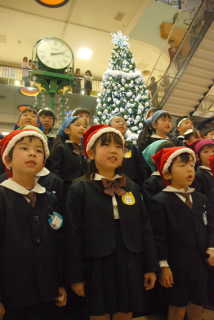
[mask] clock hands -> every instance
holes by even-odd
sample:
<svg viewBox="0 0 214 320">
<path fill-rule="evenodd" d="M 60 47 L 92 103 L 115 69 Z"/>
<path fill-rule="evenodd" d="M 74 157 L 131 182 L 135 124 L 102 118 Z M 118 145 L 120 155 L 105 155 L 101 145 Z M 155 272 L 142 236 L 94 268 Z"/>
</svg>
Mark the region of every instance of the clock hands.
<svg viewBox="0 0 214 320">
<path fill-rule="evenodd" d="M 53 55 L 65 54 L 67 52 L 55 52 L 57 53 L 54 52 L 50 54 Z"/>
</svg>

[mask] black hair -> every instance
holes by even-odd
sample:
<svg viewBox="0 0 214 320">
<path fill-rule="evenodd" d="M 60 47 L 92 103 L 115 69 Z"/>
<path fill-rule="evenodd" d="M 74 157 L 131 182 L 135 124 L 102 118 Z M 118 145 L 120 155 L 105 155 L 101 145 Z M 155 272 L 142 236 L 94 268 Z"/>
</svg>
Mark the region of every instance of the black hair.
<svg viewBox="0 0 214 320">
<path fill-rule="evenodd" d="M 29 136 L 26 136 L 17 141 L 15 145 L 13 147 L 9 152 L 8 155 L 11 162 L 12 160 L 13 152 L 15 147 L 17 143 L 22 141 L 27 137 L 29 138 L 30 142 L 32 142 L 33 138 L 38 138 L 38 137 L 30 135 Z M 43 146 L 44 154 L 44 163 L 45 161 L 45 151 L 44 146 L 42 141 L 41 141 Z M 12 172 L 12 170 L 10 167 L 10 171 Z"/>
<path fill-rule="evenodd" d="M 95 143 L 91 149 L 95 152 L 96 147 L 99 141 L 100 141 L 102 147 L 106 142 L 110 142 L 112 139 L 118 144 L 122 147 L 123 147 L 123 143 L 121 137 L 115 133 L 111 132 L 110 133 L 106 133 L 102 135 L 97 139 Z M 85 181 L 93 185 L 98 189 L 101 191 L 102 191 L 97 185 L 94 180 L 95 174 L 99 172 L 98 171 L 96 167 L 95 162 L 96 161 L 92 160 L 91 159 L 89 169 L 85 176 L 84 177 Z M 124 174 L 121 166 L 119 166 L 115 171 L 116 174 L 123 175 L 124 177 Z"/>
<path fill-rule="evenodd" d="M 155 77 L 154 76 L 150 78 L 152 79 L 150 80 L 154 79 L 155 81 Z"/>
<path fill-rule="evenodd" d="M 18 121 L 22 115 L 28 112 L 32 112 L 36 115 L 38 119 L 38 124 L 39 122 L 39 118 L 38 114 L 35 109 L 31 108 L 27 108 L 23 110 L 22 110 L 20 114 L 19 113 Z"/>
<path fill-rule="evenodd" d="M 207 129 L 202 131 L 203 136 L 207 136 L 209 132 L 214 131 L 214 127 Z"/>
<path fill-rule="evenodd" d="M 38 112 L 38 116 L 41 117 L 43 115 L 53 117 L 53 125 L 54 127 L 56 117 L 55 116 L 54 111 L 52 109 L 46 108 L 42 108 L 44 109 L 40 109 Z"/>
<path fill-rule="evenodd" d="M 204 147 L 212 148 L 210 147 L 214 147 L 214 144 L 207 144 L 203 146 L 199 149 L 198 153 L 198 157 L 201 162 L 200 154 L 201 152 L 202 151 L 206 148 Z"/>
<path fill-rule="evenodd" d="M 180 157 L 182 162 L 187 163 L 191 160 L 193 159 L 193 156 L 189 153 L 185 152 L 187 153 L 182 153 L 178 155 L 178 156 L 174 158 L 172 162 L 168 168 L 168 169 L 167 171 L 171 174 L 173 164 L 175 160 L 179 157 Z M 190 155 L 192 158 L 192 159 L 190 159 Z"/>
<path fill-rule="evenodd" d="M 170 39 L 169 39 L 168 43 L 170 44 L 172 41 L 174 44 L 174 40 Z"/>
<path fill-rule="evenodd" d="M 88 70 L 84 73 L 88 73 L 86 72 L 90 73 L 90 76 L 92 76 L 92 74 L 90 70 Z"/>
<path fill-rule="evenodd" d="M 170 141 L 165 141 L 159 145 L 156 150 L 156 154 L 157 153 L 164 148 L 170 148 L 176 146 Z"/>
<path fill-rule="evenodd" d="M 90 118 L 90 111 L 89 113 L 88 109 L 83 108 L 79 107 L 75 109 L 72 114 L 72 118 L 74 116 L 78 116 L 78 114 L 83 113 L 87 113 L 89 116 Z"/>
<path fill-rule="evenodd" d="M 141 143 L 142 143 L 145 138 L 151 137 L 151 136 L 153 133 L 154 129 L 152 129 L 145 123 L 144 122 L 143 136 L 142 134 Z M 160 118 L 164 118 L 169 117 L 167 118 L 171 119 L 171 115 L 166 111 L 166 112 L 161 113 L 155 122 L 156 124 L 157 122 Z M 158 108 L 157 110 L 159 110 Z"/>
</svg>

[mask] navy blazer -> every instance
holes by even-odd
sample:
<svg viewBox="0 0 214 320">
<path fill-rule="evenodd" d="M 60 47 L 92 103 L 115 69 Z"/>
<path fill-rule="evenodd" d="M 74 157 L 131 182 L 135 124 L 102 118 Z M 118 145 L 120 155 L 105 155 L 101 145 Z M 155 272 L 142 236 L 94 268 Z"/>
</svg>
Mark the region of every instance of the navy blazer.
<svg viewBox="0 0 214 320">
<path fill-rule="evenodd" d="M 67 265 L 67 275 L 69 283 L 76 283 L 84 280 L 84 258 L 91 257 L 104 257 L 109 255 L 114 251 L 116 244 L 116 236 L 115 225 L 112 201 L 112 197 L 104 193 L 104 189 L 101 181 L 96 181 L 97 185 L 101 191 L 91 184 L 81 179 L 70 186 L 68 196 L 66 214 L 65 231 L 67 251 L 66 257 Z M 116 195 L 120 219 L 120 223 L 122 238 L 127 249 L 133 253 L 141 252 L 145 252 L 145 268 L 146 272 L 155 272 L 159 270 L 159 266 L 157 258 L 156 248 L 147 213 L 141 198 L 141 195 L 136 184 L 127 178 L 127 183 L 124 189 L 128 192 L 132 192 L 135 199 L 135 205 L 126 205 L 119 196 Z"/>
<path fill-rule="evenodd" d="M 150 215 L 157 245 L 159 260 L 167 260 L 172 271 L 178 278 L 189 279 L 199 279 L 205 275 L 204 265 L 207 257 L 206 252 L 209 247 L 214 247 L 214 215 L 210 204 L 207 198 L 203 194 L 196 192 L 191 193 L 193 201 L 193 207 L 191 211 L 186 204 L 173 192 L 166 192 L 162 191 L 150 200 Z M 206 210 L 208 223 L 205 227 L 203 217 Z"/>
</svg>

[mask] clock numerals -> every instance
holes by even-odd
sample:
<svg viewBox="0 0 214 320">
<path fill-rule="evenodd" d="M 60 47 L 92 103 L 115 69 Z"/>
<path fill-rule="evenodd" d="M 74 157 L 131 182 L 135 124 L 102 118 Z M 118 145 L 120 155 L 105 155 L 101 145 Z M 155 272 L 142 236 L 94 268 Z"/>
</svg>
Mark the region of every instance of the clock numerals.
<svg viewBox="0 0 214 320">
<path fill-rule="evenodd" d="M 54 67 L 55 69 L 56 64 L 54 63 L 52 63 L 52 67 Z"/>
<path fill-rule="evenodd" d="M 46 59 L 45 64 L 48 65 L 50 61 L 48 59 L 47 61 Z"/>
<path fill-rule="evenodd" d="M 42 54 L 41 59 L 45 59 L 46 57 L 47 56 L 43 55 Z"/>
<path fill-rule="evenodd" d="M 62 68 L 63 66 L 60 61 L 59 64 Z"/>
<path fill-rule="evenodd" d="M 68 63 L 68 61 L 64 59 L 63 60 L 64 63 Z"/>
</svg>

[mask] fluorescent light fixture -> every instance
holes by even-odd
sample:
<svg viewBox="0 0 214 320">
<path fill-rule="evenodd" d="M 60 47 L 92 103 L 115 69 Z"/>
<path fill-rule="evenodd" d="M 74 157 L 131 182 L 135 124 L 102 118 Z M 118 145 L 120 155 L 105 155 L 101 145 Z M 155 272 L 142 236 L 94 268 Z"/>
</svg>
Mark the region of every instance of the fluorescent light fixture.
<svg viewBox="0 0 214 320">
<path fill-rule="evenodd" d="M 91 55 L 92 55 L 92 51 L 88 49 L 80 48 L 78 52 L 77 57 L 83 59 L 90 59 Z"/>
<path fill-rule="evenodd" d="M 16 80 L 13 82 L 17 85 L 21 84 L 20 83 L 20 81 Z"/>
<path fill-rule="evenodd" d="M 9 134 L 11 132 L 2 132 L 2 135 L 5 136 Z"/>
</svg>

